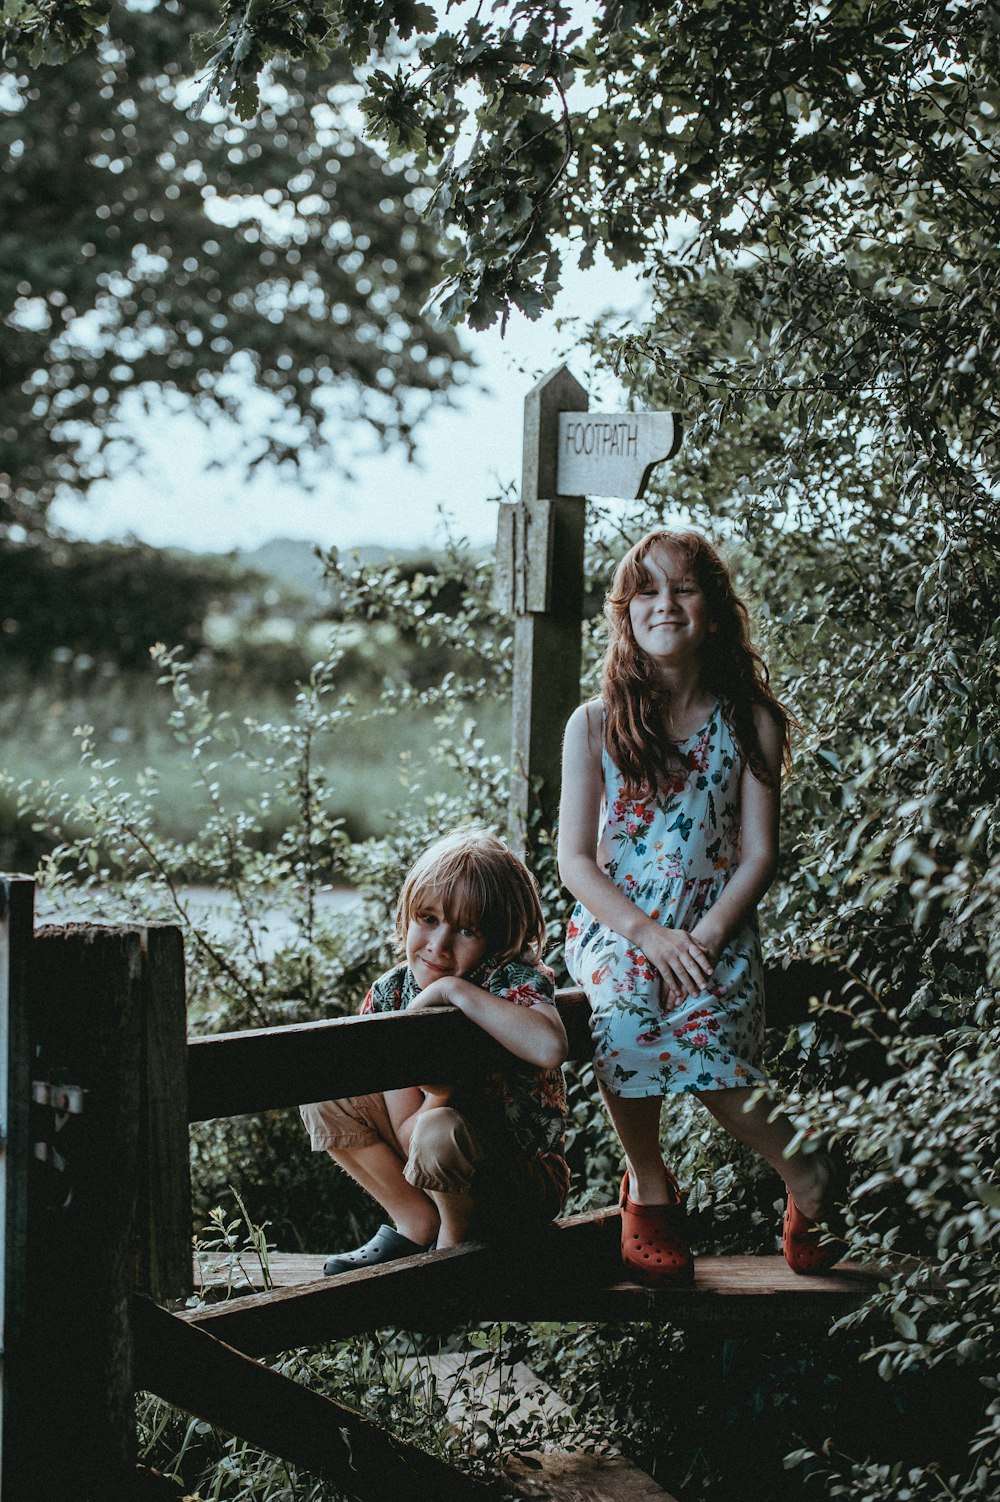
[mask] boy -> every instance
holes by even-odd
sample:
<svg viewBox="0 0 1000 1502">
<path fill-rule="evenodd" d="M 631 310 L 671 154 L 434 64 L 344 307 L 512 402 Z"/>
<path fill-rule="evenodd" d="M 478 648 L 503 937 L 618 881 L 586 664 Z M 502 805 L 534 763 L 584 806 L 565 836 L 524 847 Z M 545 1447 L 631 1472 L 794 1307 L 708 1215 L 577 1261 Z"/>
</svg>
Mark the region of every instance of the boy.
<svg viewBox="0 0 1000 1502">
<path fill-rule="evenodd" d="M 325 1151 L 379 1202 L 395 1225 L 383 1224 L 364 1247 L 328 1258 L 323 1271 L 329 1276 L 431 1249 L 447 1247 L 514 1222 L 550 1220 L 559 1213 L 568 1192 L 569 1174 L 564 1156 L 565 1088 L 560 1066 L 567 1054 L 566 1034 L 553 1001 L 553 975 L 541 962 L 545 925 L 534 880 L 521 861 L 485 829 L 463 828 L 443 837 L 420 857 L 406 877 L 396 910 L 396 939 L 406 959 L 376 981 L 362 1004 L 361 1013 L 455 1006 L 505 1047 L 512 1057 L 487 1077 L 453 1086 L 414 1087 L 300 1107 L 314 1151 Z"/>
</svg>

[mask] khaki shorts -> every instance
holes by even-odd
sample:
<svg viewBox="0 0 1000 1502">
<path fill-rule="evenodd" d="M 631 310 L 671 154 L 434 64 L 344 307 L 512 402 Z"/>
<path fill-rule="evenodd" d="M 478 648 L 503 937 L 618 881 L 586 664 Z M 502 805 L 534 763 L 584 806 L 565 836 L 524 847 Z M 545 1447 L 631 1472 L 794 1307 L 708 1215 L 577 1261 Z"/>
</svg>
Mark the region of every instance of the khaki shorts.
<svg viewBox="0 0 1000 1502">
<path fill-rule="evenodd" d="M 420 1112 L 415 1121 L 408 1155 L 396 1139 L 382 1093 L 372 1094 L 305 1105 L 299 1108 L 314 1151 L 341 1152 L 384 1142 L 392 1146 L 404 1161 L 404 1177 L 413 1186 L 426 1191 L 472 1196 L 477 1202 L 476 1227 L 484 1231 L 499 1228 L 513 1219 L 548 1221 L 558 1215 L 568 1193 L 569 1173 L 565 1160 L 557 1153 L 529 1157 L 493 1140 L 484 1128 L 448 1105 Z"/>
</svg>

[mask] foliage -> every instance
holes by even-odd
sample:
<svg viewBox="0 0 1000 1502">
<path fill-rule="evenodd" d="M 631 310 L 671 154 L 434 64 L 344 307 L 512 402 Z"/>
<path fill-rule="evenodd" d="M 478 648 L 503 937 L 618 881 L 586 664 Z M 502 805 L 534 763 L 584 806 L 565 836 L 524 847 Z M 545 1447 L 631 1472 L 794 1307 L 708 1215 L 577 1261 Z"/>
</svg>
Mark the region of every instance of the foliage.
<svg viewBox="0 0 1000 1502">
<path fill-rule="evenodd" d="M 157 642 L 169 641 L 191 656 L 205 648 L 205 621 L 209 611 L 227 603 L 248 578 L 228 561 L 170 552 L 138 544 L 65 544 L 13 543 L 0 537 L 0 568 L 5 582 L 0 626 L 0 663 L 36 674 L 58 664 L 83 659 L 89 666 L 131 671 L 148 665 L 150 648 Z"/>
<path fill-rule="evenodd" d="M 414 6 L 309 0 L 293 7 L 229 0 L 207 78 L 250 110 L 258 67 L 276 51 L 313 55 L 326 40 L 361 57 L 393 32 L 417 34 L 395 71 L 373 70 L 365 103 L 371 129 L 436 167 L 435 209 L 457 236 L 439 308 L 484 327 L 513 304 L 533 313 L 549 302 L 567 240 L 641 268 L 653 285 L 654 311 L 642 329 L 594 331 L 595 355 L 624 376 L 635 404 L 683 411 L 688 435 L 663 490 L 628 510 L 592 507 L 587 567 L 602 582 L 623 545 L 661 519 L 690 521 L 727 541 L 759 610 L 759 632 L 778 692 L 797 712 L 796 773 L 786 789 L 784 865 L 763 914 L 771 954 L 838 958 L 859 978 L 856 1000 L 819 1002 L 774 1052 L 773 1075 L 803 1136 L 836 1139 L 856 1165 L 847 1228 L 851 1253 L 882 1267 L 882 1289 L 822 1349 L 829 1379 L 874 1394 L 868 1411 L 886 1415 L 897 1398 L 908 1423 L 840 1427 L 820 1401 L 801 1437 L 784 1430 L 790 1481 L 835 1496 L 988 1502 L 1000 1486 L 996 1311 L 998 982 L 1000 978 L 1000 711 L 996 691 L 1000 565 L 994 367 L 998 348 L 997 14 L 988 0 L 936 0 L 918 13 L 891 0 L 862 5 L 610 4 L 585 15 L 578 35 L 555 4 L 501 4 L 486 17 Z M 670 1114 L 664 1138 L 691 1180 L 701 1246 L 769 1246 L 776 1230 L 773 1181 L 703 1126 L 687 1100 Z M 580 1373 L 640 1434 L 644 1393 L 613 1387 L 616 1354 L 585 1338 Z M 574 1096 L 574 1120 L 605 1193 L 610 1145 L 588 1115 L 585 1077 Z M 775 1404 L 792 1401 L 810 1379 L 802 1359 L 778 1350 L 770 1374 Z M 481 762 L 469 775 L 468 811 L 497 806 L 498 775 Z M 379 849 L 359 857 L 371 894 L 389 888 L 393 862 Z M 691 1437 L 661 1428 L 651 1437 L 666 1468 L 680 1465 Z M 930 1421 L 949 1384 L 963 1397 L 949 1432 Z M 38 7 L 18 12 L 45 48 L 56 34 Z M 543 840 L 542 884 L 553 915 L 561 905 Z M 389 592 L 401 611 L 411 591 L 395 582 Z M 599 632 L 588 628 L 590 682 Z M 699 1472 L 707 1496 L 719 1478 Z"/>
<path fill-rule="evenodd" d="M 309 482 L 311 451 L 344 466 L 348 455 L 336 436 L 339 424 L 365 429 L 378 442 L 407 444 L 430 400 L 443 400 L 465 361 L 451 332 L 430 326 L 419 312 L 437 275 L 438 240 L 419 215 L 424 183 L 415 168 L 394 166 L 361 142 L 351 124 L 357 93 L 351 68 L 339 50 L 320 72 L 299 66 L 274 70 L 254 132 L 219 110 L 192 119 L 190 37 L 213 18 L 211 0 L 153 5 L 44 6 L 35 19 L 60 38 L 55 67 L 47 67 L 25 32 L 29 6 L 4 5 L 6 81 L 0 104 L 0 299 L 6 312 L 0 328 L 0 523 L 35 530 L 60 485 L 80 491 L 134 458 L 133 420 L 143 408 L 169 427 L 181 412 L 240 418 L 249 466 L 266 461 L 298 469 Z M 71 46 L 93 24 L 101 28 L 86 52 Z M 222 423 L 223 443 L 238 437 Z"/>
<path fill-rule="evenodd" d="M 896 0 L 801 7 L 779 3 L 751 10 L 733 3 L 613 3 L 578 14 L 556 0 L 506 0 L 484 18 L 478 9 L 438 12 L 420 3 L 328 0 L 224 0 L 221 25 L 202 55 L 207 89 L 251 116 L 258 105 L 258 75 L 275 56 L 321 60 L 339 47 L 367 62 L 394 37 L 412 43 L 395 68 L 370 67 L 363 106 L 372 134 L 436 166 L 435 209 L 461 237 L 441 311 L 483 327 L 513 302 L 532 315 L 549 303 L 560 272 L 560 237 L 578 237 L 587 257 L 601 244 L 618 264 L 657 265 L 679 221 L 690 226 L 689 263 L 745 250 L 758 272 L 780 279 L 782 270 L 809 276 L 813 297 L 829 274 L 843 279 L 859 319 L 851 338 L 837 345 L 831 384 L 865 382 L 884 343 L 896 343 L 913 380 L 921 353 L 934 361 L 930 411 L 951 390 L 987 384 L 991 347 L 974 318 L 979 297 L 991 298 L 993 243 L 984 238 L 981 263 L 959 235 L 955 260 L 943 267 L 934 254 L 936 218 L 944 200 L 959 211 L 958 225 L 987 222 L 996 207 L 996 16 L 988 0 L 938 0 L 917 14 Z M 66 48 L 93 40 L 96 10 L 72 37 L 58 8 L 23 3 L 9 24 L 33 40 L 37 55 L 65 56 Z M 846 231 L 858 260 L 846 266 L 826 249 Z M 897 252 L 887 276 L 871 265 L 873 246 Z M 796 320 L 778 355 L 791 353 L 803 328 Z M 805 228 L 814 229 L 809 258 L 801 256 Z"/>
</svg>

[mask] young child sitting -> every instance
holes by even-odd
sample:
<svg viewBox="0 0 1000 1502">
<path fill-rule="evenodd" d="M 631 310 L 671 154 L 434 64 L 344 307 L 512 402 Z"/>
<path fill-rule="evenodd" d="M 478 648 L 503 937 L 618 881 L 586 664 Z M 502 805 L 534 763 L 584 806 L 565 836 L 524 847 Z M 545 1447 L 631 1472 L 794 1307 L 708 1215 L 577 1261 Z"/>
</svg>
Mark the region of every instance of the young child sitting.
<svg viewBox="0 0 1000 1502">
<path fill-rule="evenodd" d="M 314 1151 L 325 1151 L 379 1202 L 396 1227 L 384 1223 L 363 1247 L 328 1258 L 323 1271 L 331 1276 L 434 1248 L 442 1248 L 519 1223 L 550 1220 L 559 1213 L 568 1192 L 569 1174 L 564 1156 L 565 1090 L 561 1067 L 567 1052 L 566 1034 L 553 1000 L 553 975 L 541 962 L 545 925 L 534 880 L 522 862 L 498 839 L 480 828 L 461 828 L 440 839 L 418 859 L 406 877 L 396 910 L 396 940 L 406 959 L 376 981 L 361 1006 L 362 1013 L 454 1006 L 503 1045 L 511 1057 L 492 1073 L 457 1084 L 411 1087 L 300 1107 Z"/>
</svg>

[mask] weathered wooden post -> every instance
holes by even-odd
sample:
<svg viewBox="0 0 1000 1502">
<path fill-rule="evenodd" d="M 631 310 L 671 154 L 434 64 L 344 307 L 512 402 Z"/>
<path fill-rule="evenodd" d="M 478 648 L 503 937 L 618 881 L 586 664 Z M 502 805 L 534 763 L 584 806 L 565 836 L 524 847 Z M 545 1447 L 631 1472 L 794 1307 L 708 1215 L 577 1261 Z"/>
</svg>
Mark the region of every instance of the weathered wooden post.
<svg viewBox="0 0 1000 1502">
<path fill-rule="evenodd" d="M 584 508 L 582 495 L 560 495 L 557 490 L 557 461 L 560 412 L 587 410 L 588 394 L 564 366 L 541 379 L 525 399 L 521 496 L 518 503 L 501 505 L 499 524 L 496 597 L 498 605 L 515 616 L 512 757 L 509 823 L 512 846 L 524 854 L 530 846 L 532 784 L 541 783 L 540 813 L 545 822 L 554 823 L 559 786 L 562 731 L 579 698 L 583 583 Z"/>
<path fill-rule="evenodd" d="M 680 422 L 670 413 L 591 413 L 585 390 L 563 365 L 539 381 L 525 400 L 521 500 L 500 506 L 495 593 L 497 608 L 515 616 L 512 758 L 509 824 L 513 846 L 524 854 L 532 843 L 532 826 L 536 812 L 550 828 L 555 824 L 559 791 L 562 735 L 566 720 L 579 701 L 580 688 L 585 496 L 605 496 L 635 499 L 643 494 L 654 466 L 675 454 L 680 440 Z M 534 785 L 541 787 L 537 811 L 532 804 Z"/>
<path fill-rule="evenodd" d="M 6 1502 L 28 1495 L 27 1484 L 37 1437 L 32 1433 L 27 1378 L 32 1357 L 32 1343 L 28 1317 L 28 1183 L 30 1160 L 30 1134 L 29 1130 L 31 1059 L 28 1013 L 28 974 L 33 928 L 34 882 L 28 877 L 0 876 L 0 1135 L 0 1207 L 4 1216 L 0 1243 L 0 1298 L 2 1302 L 2 1364 L 0 1368 L 0 1499 Z"/>
<path fill-rule="evenodd" d="M 75 925 L 36 931 L 30 977 L 30 1012 L 37 1048 L 32 1081 L 34 1157 L 29 1216 L 31 1326 L 36 1353 L 31 1376 L 36 1442 L 34 1468 L 24 1502 L 65 1495 L 87 1502 L 131 1494 L 136 1462 L 131 1310 L 135 1266 L 137 1178 L 142 1048 L 142 944 L 138 931 Z"/>
<path fill-rule="evenodd" d="M 142 1074 L 139 1126 L 136 1289 L 157 1301 L 182 1299 L 192 1292 L 192 1211 L 188 1111 L 187 1007 L 183 937 L 178 927 L 164 924 L 139 928 L 142 951 Z"/>
<path fill-rule="evenodd" d="M 86 1502 L 131 1498 L 136 1479 L 132 1306 L 135 1285 L 159 1297 L 177 1297 L 190 1289 L 190 1203 L 187 1118 L 187 1057 L 183 952 L 180 931 L 165 926 L 137 929 L 83 925 L 33 930 L 33 884 L 28 878 L 0 877 L 0 1088 L 4 1113 L 3 1242 L 4 1349 L 0 1439 L 0 1502 L 37 1502 L 64 1495 Z"/>
</svg>

